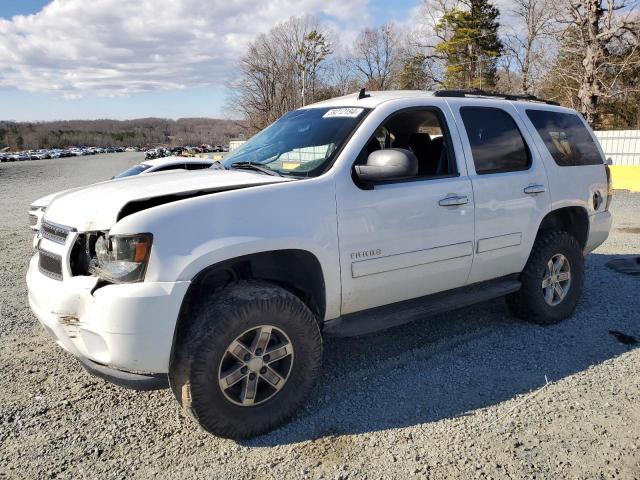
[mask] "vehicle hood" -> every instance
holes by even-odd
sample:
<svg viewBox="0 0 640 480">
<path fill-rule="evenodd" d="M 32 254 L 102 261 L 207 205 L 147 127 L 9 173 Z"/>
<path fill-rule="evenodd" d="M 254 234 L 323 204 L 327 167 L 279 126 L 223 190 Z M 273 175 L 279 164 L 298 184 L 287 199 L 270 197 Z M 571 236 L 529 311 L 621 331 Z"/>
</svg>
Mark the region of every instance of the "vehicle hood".
<svg viewBox="0 0 640 480">
<path fill-rule="evenodd" d="M 119 219 L 135 212 L 163 204 L 192 197 L 243 188 L 289 181 L 291 178 L 271 176 L 250 171 L 205 169 L 198 171 L 171 171 L 148 175 L 141 175 L 112 180 L 65 192 L 54 197 L 44 216 L 43 220 L 75 228 L 79 231 L 109 230 Z"/>
<path fill-rule="evenodd" d="M 31 203 L 30 208 L 44 208 L 48 207 L 51 202 L 55 197 L 78 189 L 71 189 L 52 193 L 43 197 L 39 198 Z M 80 188 L 86 188 L 85 186 Z"/>
</svg>

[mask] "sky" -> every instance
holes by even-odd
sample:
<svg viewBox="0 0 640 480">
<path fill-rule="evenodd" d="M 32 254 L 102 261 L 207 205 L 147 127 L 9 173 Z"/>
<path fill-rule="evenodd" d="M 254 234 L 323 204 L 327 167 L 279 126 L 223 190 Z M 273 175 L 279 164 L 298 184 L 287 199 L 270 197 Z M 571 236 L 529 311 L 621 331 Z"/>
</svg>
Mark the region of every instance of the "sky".
<svg viewBox="0 0 640 480">
<path fill-rule="evenodd" d="M 314 14 L 337 32 L 341 44 L 348 44 L 363 27 L 380 25 L 389 21 L 406 22 L 421 0 L 74 0 L 0 0 L 0 120 L 31 121 L 108 118 L 121 119 L 149 117 L 222 117 L 233 115 L 227 100 L 235 64 L 255 36 L 294 15 Z"/>
</svg>

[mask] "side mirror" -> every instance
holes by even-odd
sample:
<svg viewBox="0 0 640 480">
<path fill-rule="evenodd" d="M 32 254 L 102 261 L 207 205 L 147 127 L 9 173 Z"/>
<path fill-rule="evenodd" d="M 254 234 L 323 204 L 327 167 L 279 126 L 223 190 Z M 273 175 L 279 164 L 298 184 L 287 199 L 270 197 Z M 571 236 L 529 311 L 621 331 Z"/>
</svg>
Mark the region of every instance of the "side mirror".
<svg viewBox="0 0 640 480">
<path fill-rule="evenodd" d="M 613 159 L 610 157 L 609 156 L 606 160 L 605 164 L 608 165 L 613 165 Z"/>
<path fill-rule="evenodd" d="M 382 150 L 374 151 L 368 157 L 366 165 L 359 165 L 355 166 L 355 172 L 359 179 L 366 182 L 370 182 L 394 180 L 416 177 L 418 170 L 418 161 L 414 153 L 405 149 L 394 148 Z"/>
</svg>

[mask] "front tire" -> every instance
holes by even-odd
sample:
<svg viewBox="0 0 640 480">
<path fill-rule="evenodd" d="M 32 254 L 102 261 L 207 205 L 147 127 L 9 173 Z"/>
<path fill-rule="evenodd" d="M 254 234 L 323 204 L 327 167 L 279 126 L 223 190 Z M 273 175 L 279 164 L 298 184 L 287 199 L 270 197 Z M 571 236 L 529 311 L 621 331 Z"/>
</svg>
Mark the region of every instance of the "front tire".
<svg viewBox="0 0 640 480">
<path fill-rule="evenodd" d="M 195 317 L 187 332 L 179 338 L 169 374 L 171 387 L 179 403 L 205 430 L 218 436 L 235 439 L 248 438 L 265 433 L 287 422 L 302 405 L 313 388 L 321 366 L 322 352 L 322 339 L 317 320 L 306 305 L 297 297 L 281 287 L 263 282 L 245 281 L 228 286 L 196 309 Z"/>
<path fill-rule="evenodd" d="M 567 232 L 559 231 L 543 232 L 538 235 L 527 263 L 520 276 L 522 287 L 518 292 L 508 295 L 506 301 L 510 311 L 517 317 L 535 323 L 545 325 L 555 324 L 572 314 L 582 294 L 584 278 L 584 257 L 581 248 L 576 239 Z"/>
</svg>

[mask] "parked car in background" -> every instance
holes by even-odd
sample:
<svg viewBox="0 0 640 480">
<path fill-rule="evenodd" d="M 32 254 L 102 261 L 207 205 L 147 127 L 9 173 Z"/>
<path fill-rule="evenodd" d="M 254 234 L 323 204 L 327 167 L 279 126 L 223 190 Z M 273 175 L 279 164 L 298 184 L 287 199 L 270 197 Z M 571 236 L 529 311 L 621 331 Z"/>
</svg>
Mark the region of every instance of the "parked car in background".
<svg viewBox="0 0 640 480">
<path fill-rule="evenodd" d="M 143 173 L 147 174 L 171 170 L 197 170 L 211 167 L 214 161 L 206 158 L 170 156 L 155 159 L 147 160 L 128 169 L 114 176 L 113 179 L 141 174 Z"/>
<path fill-rule="evenodd" d="M 136 175 L 154 173 L 172 170 L 199 170 L 211 167 L 214 161 L 210 159 L 172 156 L 148 161 L 135 165 L 111 178 L 116 179 L 128 177 Z M 69 190 L 59 191 L 38 199 L 31 204 L 29 210 L 29 221 L 31 229 L 37 232 L 40 230 L 42 218 L 47 207 L 56 196 L 69 192 Z"/>
<path fill-rule="evenodd" d="M 162 147 L 155 148 L 151 148 L 145 152 L 145 160 L 154 159 L 171 156 L 172 154 L 181 153 L 184 148 L 180 148 L 175 150 Z"/>
</svg>

